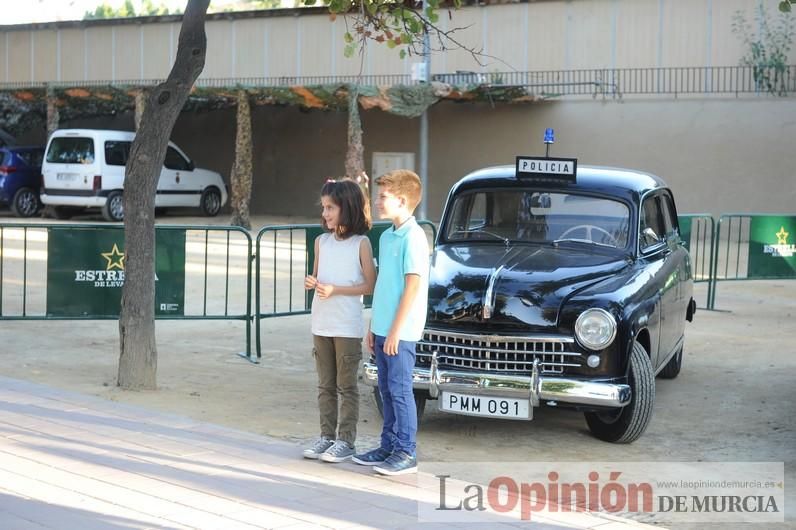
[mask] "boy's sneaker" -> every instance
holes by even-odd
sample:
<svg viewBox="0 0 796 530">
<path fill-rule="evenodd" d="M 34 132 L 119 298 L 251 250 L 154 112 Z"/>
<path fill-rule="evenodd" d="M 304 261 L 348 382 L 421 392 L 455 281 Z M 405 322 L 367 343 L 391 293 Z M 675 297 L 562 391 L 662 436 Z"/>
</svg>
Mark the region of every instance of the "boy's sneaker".
<svg viewBox="0 0 796 530">
<path fill-rule="evenodd" d="M 310 446 L 303 451 L 304 458 L 313 459 L 319 459 L 320 455 L 328 449 L 334 444 L 334 440 L 321 436 Z"/>
<path fill-rule="evenodd" d="M 391 456 L 392 452 L 380 447 L 378 448 L 362 454 L 357 454 L 352 457 L 352 461 L 360 465 L 373 466 L 383 463 Z"/>
<path fill-rule="evenodd" d="M 350 458 L 354 455 L 354 447 L 347 442 L 342 440 L 337 440 L 320 455 L 320 460 L 326 462 L 337 463 L 342 462 Z"/>
<path fill-rule="evenodd" d="M 388 457 L 385 462 L 374 467 L 374 471 L 383 475 L 391 475 L 389 476 L 408 474 L 417 472 L 417 458 L 403 451 L 396 451 Z"/>
</svg>

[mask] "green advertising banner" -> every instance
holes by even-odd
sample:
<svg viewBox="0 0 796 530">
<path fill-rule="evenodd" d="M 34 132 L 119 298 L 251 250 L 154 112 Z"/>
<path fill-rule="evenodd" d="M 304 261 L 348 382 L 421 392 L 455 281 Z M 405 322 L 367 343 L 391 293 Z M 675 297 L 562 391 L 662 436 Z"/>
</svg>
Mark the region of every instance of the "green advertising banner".
<svg viewBox="0 0 796 530">
<path fill-rule="evenodd" d="M 748 273 L 748 278 L 796 278 L 796 216 L 752 216 L 750 222 Z"/>
<path fill-rule="evenodd" d="M 70 227 L 50 227 L 48 237 L 47 284 L 47 315 L 57 317 L 102 317 L 119 315 L 122 287 L 125 277 L 124 232 L 122 228 L 85 229 Z M 185 266 L 185 230 L 157 230 L 156 235 L 156 315 L 184 316 Z"/>
</svg>

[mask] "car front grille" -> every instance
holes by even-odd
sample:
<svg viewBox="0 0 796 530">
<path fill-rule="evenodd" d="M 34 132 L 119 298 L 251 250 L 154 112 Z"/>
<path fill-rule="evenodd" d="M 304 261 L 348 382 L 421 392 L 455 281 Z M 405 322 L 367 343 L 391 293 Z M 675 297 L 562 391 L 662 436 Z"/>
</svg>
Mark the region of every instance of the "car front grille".
<svg viewBox="0 0 796 530">
<path fill-rule="evenodd" d="M 582 367 L 582 355 L 573 350 L 574 339 L 570 337 L 554 336 L 506 336 L 471 334 L 425 329 L 422 341 L 417 344 L 416 363 L 420 366 L 430 366 L 432 353 L 437 352 L 438 368 L 468 371 L 482 371 L 496 373 L 531 373 L 534 360 L 538 359 L 540 371 L 544 373 L 560 374 L 568 367 Z"/>
</svg>

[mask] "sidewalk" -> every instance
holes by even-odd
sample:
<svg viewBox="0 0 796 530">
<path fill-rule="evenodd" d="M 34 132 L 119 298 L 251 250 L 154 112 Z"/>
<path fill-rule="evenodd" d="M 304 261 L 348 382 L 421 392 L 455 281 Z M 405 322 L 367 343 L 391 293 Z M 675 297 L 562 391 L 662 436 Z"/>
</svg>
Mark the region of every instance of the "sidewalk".
<svg viewBox="0 0 796 530">
<path fill-rule="evenodd" d="M 293 528 L 463 528 L 464 524 L 424 524 L 418 521 L 418 502 L 436 503 L 439 495 L 437 478 L 427 474 L 390 479 L 372 475 L 371 470 L 353 464 L 329 465 L 302 459 L 299 446 L 257 435 L 0 376 L 0 528 L 12 530 L 41 529 L 216 528 L 220 529 Z M 531 528 L 597 528 L 607 530 L 645 526 L 616 518 L 579 513 L 565 513 L 535 517 L 535 523 L 520 522 L 516 515 L 504 525 L 470 525 L 474 528 L 512 527 Z"/>
</svg>

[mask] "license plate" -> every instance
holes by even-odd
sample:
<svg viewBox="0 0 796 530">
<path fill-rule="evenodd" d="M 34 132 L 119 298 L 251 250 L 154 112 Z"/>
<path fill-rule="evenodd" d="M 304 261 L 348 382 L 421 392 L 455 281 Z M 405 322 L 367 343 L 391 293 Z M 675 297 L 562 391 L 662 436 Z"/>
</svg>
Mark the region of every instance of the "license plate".
<svg viewBox="0 0 796 530">
<path fill-rule="evenodd" d="M 449 392 L 442 392 L 439 404 L 440 410 L 453 413 L 470 415 L 516 419 L 531 419 L 531 409 L 529 400 L 497 397 L 472 395 Z"/>
<path fill-rule="evenodd" d="M 78 176 L 78 174 L 74 173 L 57 173 L 56 176 L 56 180 L 59 181 L 71 181 L 75 180 Z"/>
</svg>

